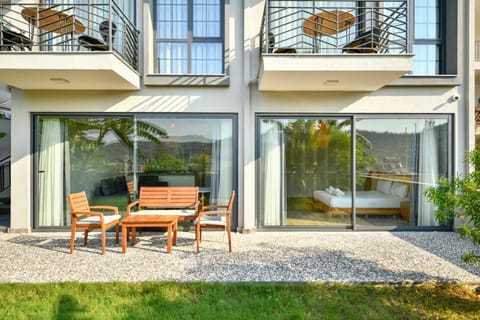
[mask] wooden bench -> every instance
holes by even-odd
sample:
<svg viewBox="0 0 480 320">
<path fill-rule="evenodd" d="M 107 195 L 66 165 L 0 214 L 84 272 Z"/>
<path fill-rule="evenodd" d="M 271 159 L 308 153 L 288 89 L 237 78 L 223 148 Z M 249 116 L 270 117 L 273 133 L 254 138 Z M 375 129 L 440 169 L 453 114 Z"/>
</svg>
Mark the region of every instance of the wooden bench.
<svg viewBox="0 0 480 320">
<path fill-rule="evenodd" d="M 127 217 L 131 215 L 173 215 L 178 216 L 178 220 L 183 220 L 194 221 L 198 214 L 199 204 L 199 187 L 169 187 L 156 186 L 152 187 L 141 187 L 138 199 L 127 206 L 126 215 Z M 138 211 L 133 211 L 131 210 L 136 207 Z"/>
</svg>

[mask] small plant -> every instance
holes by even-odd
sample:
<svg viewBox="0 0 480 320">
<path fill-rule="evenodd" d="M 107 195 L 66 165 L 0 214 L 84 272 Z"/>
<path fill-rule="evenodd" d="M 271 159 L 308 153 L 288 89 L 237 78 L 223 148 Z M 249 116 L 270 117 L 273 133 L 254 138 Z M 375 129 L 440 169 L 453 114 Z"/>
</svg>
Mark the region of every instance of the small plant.
<svg viewBox="0 0 480 320">
<path fill-rule="evenodd" d="M 467 154 L 467 163 L 473 168 L 471 172 L 462 176 L 457 176 L 450 180 L 444 178 L 440 179 L 438 185 L 429 188 L 425 193 L 427 199 L 436 205 L 437 209 L 435 215 L 439 222 L 443 224 L 447 224 L 454 218 L 459 218 L 464 221 L 460 228 L 460 233 L 463 237 L 470 238 L 475 246 L 474 251 L 466 253 L 462 257 L 462 261 L 478 266 L 480 266 L 480 170 L 480 146 L 471 151 Z"/>
</svg>

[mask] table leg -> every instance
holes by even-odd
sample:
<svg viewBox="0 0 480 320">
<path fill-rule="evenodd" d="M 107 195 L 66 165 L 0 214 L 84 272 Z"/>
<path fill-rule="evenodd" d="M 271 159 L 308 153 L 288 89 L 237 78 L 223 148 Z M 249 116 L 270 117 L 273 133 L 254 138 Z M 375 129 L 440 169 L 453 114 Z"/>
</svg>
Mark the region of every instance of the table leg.
<svg viewBox="0 0 480 320">
<path fill-rule="evenodd" d="M 167 253 L 171 253 L 172 241 L 172 228 L 173 222 L 172 224 L 168 224 L 167 233 Z"/>
<path fill-rule="evenodd" d="M 132 233 L 131 244 L 133 247 L 136 243 L 136 227 L 132 227 Z"/>
<path fill-rule="evenodd" d="M 173 245 L 175 245 L 176 247 L 177 241 L 177 236 L 178 224 L 178 220 L 175 220 L 173 227 L 174 227 L 173 232 Z"/>
<path fill-rule="evenodd" d="M 122 253 L 126 254 L 127 240 L 127 235 L 128 229 L 126 225 L 122 224 Z"/>
</svg>

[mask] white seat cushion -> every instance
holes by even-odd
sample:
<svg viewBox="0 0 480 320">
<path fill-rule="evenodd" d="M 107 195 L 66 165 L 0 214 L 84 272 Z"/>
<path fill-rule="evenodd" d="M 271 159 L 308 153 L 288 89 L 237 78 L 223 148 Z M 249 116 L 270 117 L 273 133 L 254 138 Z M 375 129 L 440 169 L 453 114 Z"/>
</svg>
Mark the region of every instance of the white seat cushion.
<svg viewBox="0 0 480 320">
<path fill-rule="evenodd" d="M 131 212 L 131 215 L 167 215 L 186 216 L 194 216 L 196 215 L 195 210 L 191 209 L 158 209 L 156 210 L 142 210 L 135 212 Z"/>
<path fill-rule="evenodd" d="M 78 221 L 77 220 L 77 224 L 100 224 L 100 217 L 98 216 L 92 216 L 85 218 Z M 104 223 L 107 224 L 113 221 L 118 220 L 121 218 L 121 215 L 105 215 L 104 218 Z"/>
<path fill-rule="evenodd" d="M 221 216 L 210 215 L 208 216 L 202 216 L 200 220 L 202 224 L 206 224 L 220 226 L 226 226 L 226 223 L 225 216 L 221 215 Z M 198 217 L 194 222 L 196 224 L 198 221 Z"/>
</svg>

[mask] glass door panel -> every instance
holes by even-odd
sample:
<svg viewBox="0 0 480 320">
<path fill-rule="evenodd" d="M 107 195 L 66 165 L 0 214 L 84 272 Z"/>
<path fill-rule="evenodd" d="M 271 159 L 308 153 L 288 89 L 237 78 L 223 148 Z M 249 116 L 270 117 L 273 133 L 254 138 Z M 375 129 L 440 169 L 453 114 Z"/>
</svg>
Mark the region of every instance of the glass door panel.
<svg viewBox="0 0 480 320">
<path fill-rule="evenodd" d="M 351 211 L 351 123 L 349 119 L 343 118 L 319 117 L 284 118 L 262 117 L 259 121 L 259 131 L 260 137 L 258 150 L 259 154 L 259 212 L 260 224 L 265 227 L 288 226 L 298 226 L 305 227 L 318 226 L 339 227 L 343 228 L 352 226 Z M 338 195 L 341 200 L 340 209 L 332 207 L 331 199 Z"/>
<path fill-rule="evenodd" d="M 35 223 L 37 227 L 55 227 L 71 225 L 69 211 L 66 201 L 66 194 L 85 191 L 89 199 L 89 205 L 106 205 L 117 206 L 123 213 L 129 200 L 126 182 L 132 177 L 131 168 L 133 149 L 133 118 L 74 116 L 63 117 L 57 116 L 37 116 L 36 126 L 37 174 L 36 178 L 37 184 L 36 218 Z"/>
<path fill-rule="evenodd" d="M 357 145 L 356 164 L 356 196 L 355 200 L 356 214 L 356 227 L 380 227 L 384 226 L 403 227 L 418 226 L 429 227 L 438 226 L 433 214 L 434 209 L 424 196 L 425 189 L 437 183 L 439 177 L 448 177 L 449 158 L 448 153 L 449 140 L 448 117 L 427 119 L 401 118 L 395 115 L 395 119 L 391 118 L 374 119 L 362 118 L 357 119 L 355 124 Z"/>
<path fill-rule="evenodd" d="M 234 121 L 231 116 L 219 117 L 197 116 L 193 115 L 183 116 L 165 116 L 144 115 L 136 117 L 137 135 L 137 153 L 136 157 L 137 185 L 137 191 L 143 186 L 199 186 L 202 204 L 207 204 L 212 201 L 219 203 L 227 203 L 234 186 Z M 149 131 L 144 131 L 145 126 L 161 134 L 159 139 L 150 139 Z"/>
</svg>

